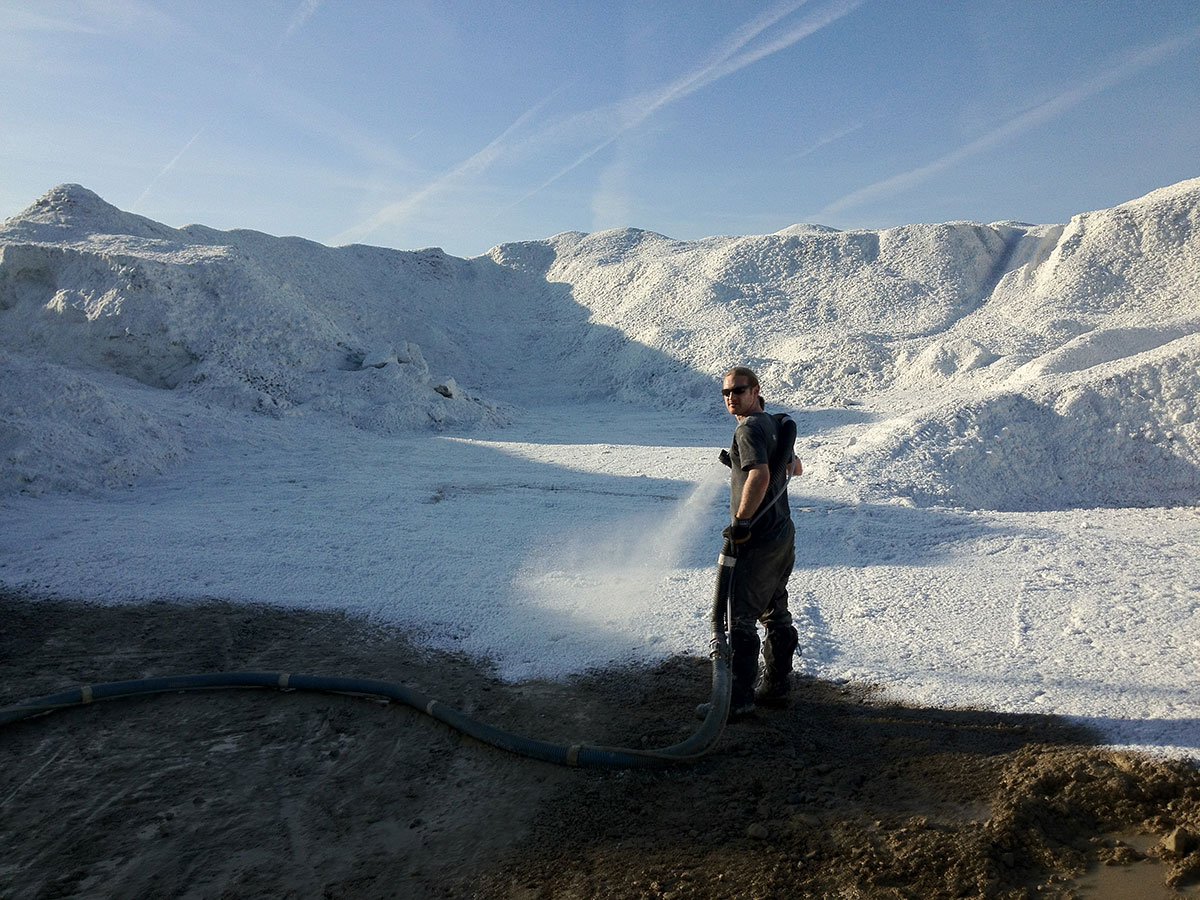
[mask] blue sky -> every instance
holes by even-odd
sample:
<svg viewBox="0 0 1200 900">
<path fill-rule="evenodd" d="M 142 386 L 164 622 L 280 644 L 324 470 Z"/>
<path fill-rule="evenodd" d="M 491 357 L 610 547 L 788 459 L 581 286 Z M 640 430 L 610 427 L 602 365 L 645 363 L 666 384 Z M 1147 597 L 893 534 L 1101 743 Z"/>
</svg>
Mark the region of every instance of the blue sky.
<svg viewBox="0 0 1200 900">
<path fill-rule="evenodd" d="M 497 243 L 632 225 L 680 238 L 771 232 L 801 221 L 855 229 L 952 220 L 1064 222 L 1074 213 L 1106 208 L 1200 173 L 1200 4 L 1186 0 L 809 0 L 805 2 L 412 2 L 408 0 L 0 0 L 0 217 L 12 216 L 59 182 L 79 182 L 118 206 L 175 226 L 193 223 L 295 235 L 331 244 L 358 242 L 404 249 L 438 246 L 457 256 L 479 255 Z"/>
</svg>

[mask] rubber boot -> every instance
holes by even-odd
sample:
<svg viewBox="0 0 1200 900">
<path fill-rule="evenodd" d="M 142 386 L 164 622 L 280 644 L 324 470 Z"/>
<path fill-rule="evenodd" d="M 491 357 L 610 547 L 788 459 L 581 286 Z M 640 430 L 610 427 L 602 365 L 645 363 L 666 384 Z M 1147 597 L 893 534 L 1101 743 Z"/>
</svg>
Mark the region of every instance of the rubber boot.
<svg viewBox="0 0 1200 900">
<path fill-rule="evenodd" d="M 730 634 L 730 649 L 731 695 L 728 722 L 734 722 L 752 715 L 755 709 L 755 683 L 757 674 L 760 643 L 757 632 L 750 633 L 735 631 Z M 711 704 L 705 703 L 699 705 L 696 710 L 697 716 L 702 719 L 707 717 Z"/>
<path fill-rule="evenodd" d="M 757 632 L 745 632 L 736 630 L 731 633 L 730 638 L 732 688 L 731 693 L 730 720 L 753 712 L 755 698 L 754 693 L 758 670 L 758 662 L 760 642 Z"/>
<path fill-rule="evenodd" d="M 790 674 L 792 670 L 792 659 L 798 645 L 798 634 L 794 626 L 788 625 L 769 629 L 762 648 L 764 667 L 761 681 L 755 693 L 755 701 L 767 706 L 786 706 L 790 689 Z"/>
</svg>

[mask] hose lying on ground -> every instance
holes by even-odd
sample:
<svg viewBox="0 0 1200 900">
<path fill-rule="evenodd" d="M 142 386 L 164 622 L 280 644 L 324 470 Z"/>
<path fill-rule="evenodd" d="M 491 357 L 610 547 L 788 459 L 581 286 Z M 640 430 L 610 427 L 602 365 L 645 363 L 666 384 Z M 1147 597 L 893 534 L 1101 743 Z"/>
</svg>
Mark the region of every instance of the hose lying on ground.
<svg viewBox="0 0 1200 900">
<path fill-rule="evenodd" d="M 266 672 L 238 672 L 183 675 L 94 684 L 31 700 L 0 710 L 0 726 L 59 710 L 99 701 L 145 694 L 228 688 L 269 688 L 377 696 L 406 704 L 483 743 L 524 756 L 562 765 L 609 768 L 634 768 L 694 760 L 711 750 L 722 732 L 727 711 L 729 686 L 726 660 L 713 660 L 713 708 L 694 735 L 682 742 L 659 750 L 641 750 L 581 744 L 561 745 L 530 739 L 487 725 L 406 686 L 379 680 Z M 719 693 L 725 696 L 724 708 L 719 708 Z"/>
<path fill-rule="evenodd" d="M 711 643 L 712 689 L 709 710 L 700 727 L 686 740 L 665 748 L 647 750 L 579 744 L 555 744 L 523 737 L 480 722 L 405 685 L 378 680 L 268 672 L 242 672 L 181 675 L 89 685 L 30 700 L 0 710 L 0 727 L 55 711 L 100 701 L 147 694 L 231 688 L 275 688 L 384 697 L 407 705 L 483 743 L 526 757 L 562 765 L 614 769 L 658 766 L 697 760 L 714 748 L 724 729 L 731 691 L 728 646 L 724 631 L 716 631 L 716 624 L 726 619 L 723 610 L 713 615 L 714 631 Z M 719 576 L 715 602 L 724 602 L 721 586 L 723 579 Z"/>
</svg>

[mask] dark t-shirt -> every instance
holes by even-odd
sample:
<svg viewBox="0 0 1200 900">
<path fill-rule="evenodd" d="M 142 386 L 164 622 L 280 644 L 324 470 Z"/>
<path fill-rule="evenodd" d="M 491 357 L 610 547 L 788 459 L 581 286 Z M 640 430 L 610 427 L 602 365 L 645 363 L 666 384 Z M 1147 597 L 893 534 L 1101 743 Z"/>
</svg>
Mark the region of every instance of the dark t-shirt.
<svg viewBox="0 0 1200 900">
<path fill-rule="evenodd" d="M 729 453 L 732 461 L 731 492 L 731 517 L 736 515 L 749 470 L 760 463 L 769 465 L 778 445 L 779 426 L 774 417 L 764 411 L 750 415 L 736 427 Z M 774 503 L 764 510 L 762 506 L 755 515 L 759 515 L 752 527 L 751 543 L 756 545 L 770 542 L 781 534 L 790 520 L 790 511 L 786 489 Z M 771 492 L 769 488 L 762 504 L 769 504 Z"/>
</svg>

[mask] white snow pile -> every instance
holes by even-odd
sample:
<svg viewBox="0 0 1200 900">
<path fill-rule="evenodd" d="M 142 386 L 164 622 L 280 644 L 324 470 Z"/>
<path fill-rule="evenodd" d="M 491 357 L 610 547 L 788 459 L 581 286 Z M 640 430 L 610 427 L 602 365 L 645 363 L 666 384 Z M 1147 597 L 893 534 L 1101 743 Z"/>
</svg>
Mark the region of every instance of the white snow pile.
<svg viewBox="0 0 1200 900">
<path fill-rule="evenodd" d="M 850 232 L 801 225 L 770 235 L 683 242 L 632 229 L 498 246 L 486 256 L 462 261 L 436 249 L 408 252 L 353 246 L 333 249 L 304 240 L 190 226 L 177 230 L 119 210 L 76 184 L 56 188 L 0 228 L 1 491 L 90 490 L 160 470 L 187 452 L 181 430 L 128 390 L 135 383 L 215 407 L 287 416 L 321 416 L 379 433 L 506 422 L 513 406 L 609 398 L 683 410 L 709 408 L 712 381 L 735 360 L 756 367 L 772 401 L 791 406 L 887 409 L 835 472 L 870 492 L 931 504 L 1007 510 L 1187 504 L 1200 499 L 1200 440 L 1196 416 L 1200 266 L 1200 179 L 1169 187 L 1117 208 L 1076 216 L 1067 226 L 953 223 Z"/>
<path fill-rule="evenodd" d="M 1197 178 L 1113 209 L 1076 216 L 1067 226 L 952 223 L 855 232 L 792 228 L 774 235 L 714 239 L 687 243 L 636 231 L 558 236 L 547 279 L 569 283 L 596 320 L 705 374 L 701 392 L 735 359 L 756 368 L 773 399 L 792 406 L 880 406 L 887 416 L 838 466 L 840 475 L 881 494 L 919 502 L 1010 510 L 1077 507 L 1191 504 L 1200 499 L 1200 440 L 1195 409 L 1200 351 L 1200 185 Z M 615 360 L 623 375 L 637 379 L 631 347 Z M 671 372 L 663 393 L 691 389 Z M 639 373 L 652 388 L 655 373 Z"/>
<path fill-rule="evenodd" d="M 67 184 L 52 191 L 0 230 L 0 348 L 5 356 L 5 383 L 18 380 L 17 360 L 68 367 L 95 392 L 115 392 L 97 373 L 111 373 L 152 388 L 179 392 L 204 403 L 281 415 L 319 413 L 383 432 L 426 424 L 439 426 L 499 419 L 496 407 L 461 389 L 451 376 L 432 376 L 419 341 L 438 347 L 440 356 L 454 363 L 474 337 L 467 312 L 474 299 L 471 289 L 458 283 L 467 266 L 438 252 L 390 253 L 358 247 L 334 250 L 310 242 L 246 232 L 224 234 L 200 227 L 176 230 L 118 210 L 83 188 Z M 37 402 L 38 385 L 25 384 L 24 413 L 8 408 L 4 417 L 25 439 L 7 455 L 3 485 L 37 487 L 50 471 L 62 472 L 54 445 L 40 432 L 48 423 Z M 48 377 L 47 391 L 61 393 L 60 375 Z M 134 417 L 126 430 L 139 433 L 145 425 Z M 85 439 L 93 430 L 87 420 L 77 423 Z M 62 432 L 63 420 L 50 426 Z"/>
</svg>

